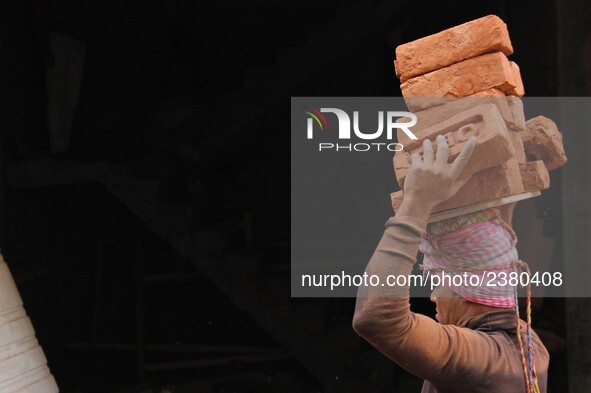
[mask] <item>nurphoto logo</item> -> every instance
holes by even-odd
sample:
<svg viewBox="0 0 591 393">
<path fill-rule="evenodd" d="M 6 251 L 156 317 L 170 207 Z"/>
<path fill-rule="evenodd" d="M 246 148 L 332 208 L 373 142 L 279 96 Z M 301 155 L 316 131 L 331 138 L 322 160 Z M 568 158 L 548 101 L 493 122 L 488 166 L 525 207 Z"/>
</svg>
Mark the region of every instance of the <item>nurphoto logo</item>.
<svg viewBox="0 0 591 393">
<path fill-rule="evenodd" d="M 366 141 L 374 141 L 383 138 L 384 128 L 386 142 L 337 143 L 322 142 L 318 144 L 319 151 L 331 150 L 336 151 L 359 151 L 363 152 L 372 150 L 379 151 L 383 148 L 389 151 L 398 151 L 403 150 L 403 145 L 399 143 L 393 143 L 394 130 L 399 129 L 405 133 L 408 137 L 414 140 L 418 139 L 410 129 L 417 121 L 416 115 L 410 112 L 400 111 L 378 111 L 378 121 L 377 130 L 371 133 L 361 132 L 359 124 L 359 111 L 353 111 L 352 115 L 353 121 L 353 133 L 356 138 Z M 335 116 L 338 123 L 338 141 L 352 140 L 351 125 L 351 119 L 348 113 L 341 109 L 337 108 L 306 108 L 305 113 L 309 116 L 307 119 L 307 139 L 314 139 L 315 133 L 314 128 L 323 132 L 330 131 L 329 123 L 323 113 L 335 115 L 328 117 L 334 119 Z M 407 121 L 397 121 L 400 117 Z"/>
</svg>

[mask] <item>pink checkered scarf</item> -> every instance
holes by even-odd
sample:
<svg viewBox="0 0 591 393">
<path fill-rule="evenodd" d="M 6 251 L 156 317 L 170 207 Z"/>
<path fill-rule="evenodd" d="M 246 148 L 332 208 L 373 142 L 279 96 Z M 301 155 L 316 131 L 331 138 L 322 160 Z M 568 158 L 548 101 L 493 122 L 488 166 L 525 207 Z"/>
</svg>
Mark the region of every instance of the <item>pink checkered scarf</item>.
<svg viewBox="0 0 591 393">
<path fill-rule="evenodd" d="M 446 286 L 459 295 L 473 302 L 501 308 L 513 308 L 515 304 L 514 287 L 509 285 L 509 274 L 517 270 L 520 264 L 516 247 L 516 237 L 513 230 L 501 219 L 498 210 L 494 209 L 488 212 L 490 217 L 488 221 L 482 221 L 482 211 L 475 214 L 480 214 L 479 219 L 470 219 L 464 220 L 464 225 L 457 229 L 458 220 L 442 224 L 452 230 L 439 235 L 431 235 L 424 238 L 419 248 L 424 254 L 422 269 L 432 275 L 443 277 L 444 273 L 449 277 L 462 276 L 464 280 L 455 279 L 463 285 L 455 285 L 446 281 Z M 502 281 L 503 272 L 507 280 Z M 436 228 L 441 232 L 441 224 Z"/>
</svg>

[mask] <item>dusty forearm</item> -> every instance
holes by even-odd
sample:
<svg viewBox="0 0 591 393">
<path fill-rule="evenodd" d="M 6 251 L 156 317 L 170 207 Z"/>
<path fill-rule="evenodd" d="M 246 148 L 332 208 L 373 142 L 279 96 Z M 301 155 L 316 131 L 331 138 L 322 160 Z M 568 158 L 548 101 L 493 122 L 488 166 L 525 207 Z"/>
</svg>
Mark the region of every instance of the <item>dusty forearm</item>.
<svg viewBox="0 0 591 393">
<path fill-rule="evenodd" d="M 389 219 L 386 224 L 386 229 L 375 251 L 366 268 L 366 274 L 379 276 L 379 282 L 386 285 L 360 287 L 358 291 L 354 322 L 354 328 L 363 336 L 369 335 L 374 328 L 382 323 L 391 325 L 392 321 L 384 319 L 382 314 L 384 305 L 391 303 L 387 306 L 395 305 L 395 309 L 400 309 L 400 316 L 409 311 L 408 306 L 409 286 L 387 286 L 387 276 L 409 275 L 412 271 L 422 236 L 426 226 L 430 208 L 420 205 L 409 198 L 402 205 L 395 217 Z M 404 302 L 399 301 L 404 298 Z"/>
<path fill-rule="evenodd" d="M 396 217 L 406 217 L 406 216 L 415 218 L 417 221 L 417 225 L 424 229 L 426 228 L 429 216 L 434 206 L 426 202 L 422 199 L 420 197 L 416 197 L 412 195 L 405 195 L 404 199 L 399 209 L 396 213 Z"/>
<path fill-rule="evenodd" d="M 424 379 L 435 380 L 441 375 L 441 369 L 448 361 L 452 355 L 451 344 L 458 341 L 450 336 L 456 332 L 440 325 L 435 321 L 425 316 L 411 312 L 409 300 L 409 287 L 359 287 L 353 325 L 355 331 L 377 349 L 408 371 Z M 381 283 L 389 275 L 406 275 L 411 274 L 420 243 L 427 223 L 429 209 L 422 209 L 410 201 L 405 207 L 401 206 L 396 216 L 388 220 L 384 234 L 366 269 L 367 273 L 380 276 Z"/>
<path fill-rule="evenodd" d="M 408 371 L 422 378 L 435 381 L 442 376 L 441 370 L 452 360 L 464 365 L 473 359 L 461 358 L 452 350 L 453 346 L 470 348 L 475 336 L 465 335 L 458 329 L 441 325 L 430 318 L 410 311 L 409 296 L 409 287 L 380 286 L 359 287 L 353 326 L 356 331 L 376 348 Z M 469 179 L 458 180 L 475 146 L 475 141 L 472 137 L 452 164 L 448 164 L 448 146 L 443 136 L 437 136 L 438 149 L 435 157 L 431 142 L 426 140 L 423 144 L 423 158 L 416 154 L 412 156 L 413 163 L 405 181 L 404 200 L 395 217 L 388 220 L 384 234 L 366 269 L 367 274 L 380 276 L 380 283 L 384 283 L 389 275 L 399 276 L 411 274 L 422 236 L 425 231 L 430 213 L 434 206 L 454 195 Z M 457 375 L 463 376 L 467 375 L 463 366 Z M 467 379 L 458 378 L 461 383 Z M 466 350 L 463 354 L 472 353 Z"/>
</svg>

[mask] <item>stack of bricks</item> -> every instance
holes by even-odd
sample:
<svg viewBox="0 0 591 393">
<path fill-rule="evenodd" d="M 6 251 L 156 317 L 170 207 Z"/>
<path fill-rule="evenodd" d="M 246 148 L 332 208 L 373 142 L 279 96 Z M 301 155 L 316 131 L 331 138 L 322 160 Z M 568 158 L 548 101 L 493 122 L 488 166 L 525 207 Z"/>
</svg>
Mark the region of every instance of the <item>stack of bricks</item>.
<svg viewBox="0 0 591 393">
<path fill-rule="evenodd" d="M 434 142 L 437 135 L 445 135 L 450 149 L 450 162 L 457 156 L 470 136 L 476 136 L 476 147 L 469 163 L 460 177 L 473 176 L 454 197 L 436 206 L 433 213 L 528 192 L 549 188 L 549 171 L 566 163 L 561 134 L 553 121 L 541 116 L 525 122 L 523 103 L 519 97 L 524 96 L 524 89 L 518 65 L 506 58 L 513 53 L 506 24 L 498 16 L 490 15 L 400 46 L 396 48 L 395 70 L 402 83 L 401 90 L 408 107 L 417 117 L 417 124 L 411 128 L 419 140 L 413 140 L 399 130 L 397 141 L 405 146 L 393 156 L 396 178 L 402 190 L 411 162 L 411 153 L 422 154 L 422 143 L 426 138 Z M 393 207 L 397 211 L 403 197 L 403 191 L 391 194 Z"/>
</svg>

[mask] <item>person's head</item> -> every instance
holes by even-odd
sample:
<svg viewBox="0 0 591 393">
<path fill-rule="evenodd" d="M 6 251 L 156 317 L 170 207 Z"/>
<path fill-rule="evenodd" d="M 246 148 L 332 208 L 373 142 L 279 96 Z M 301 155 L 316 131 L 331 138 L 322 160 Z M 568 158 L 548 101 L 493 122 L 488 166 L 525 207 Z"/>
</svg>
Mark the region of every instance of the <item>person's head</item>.
<svg viewBox="0 0 591 393">
<path fill-rule="evenodd" d="M 479 279 L 483 272 L 493 270 L 497 273 L 509 274 L 517 265 L 518 258 L 515 242 L 516 238 L 510 226 L 515 203 L 511 203 L 498 208 L 481 211 L 430 224 L 427 234 L 420 247 L 420 251 L 424 253 L 422 269 L 441 278 L 446 274 L 453 279 L 450 285 L 437 287 L 432 293 L 430 297 L 437 307 L 437 319 L 440 323 L 458 325 L 471 317 L 505 308 L 514 307 L 514 294 L 512 288 L 506 283 L 494 281 L 494 286 L 486 285 Z M 455 276 L 464 277 L 456 283 Z"/>
<path fill-rule="evenodd" d="M 436 304 L 437 313 L 435 319 L 442 324 L 459 325 L 466 320 L 475 316 L 499 310 L 499 308 L 472 302 L 460 296 L 446 286 L 437 286 L 430 295 L 430 300 Z"/>
</svg>

